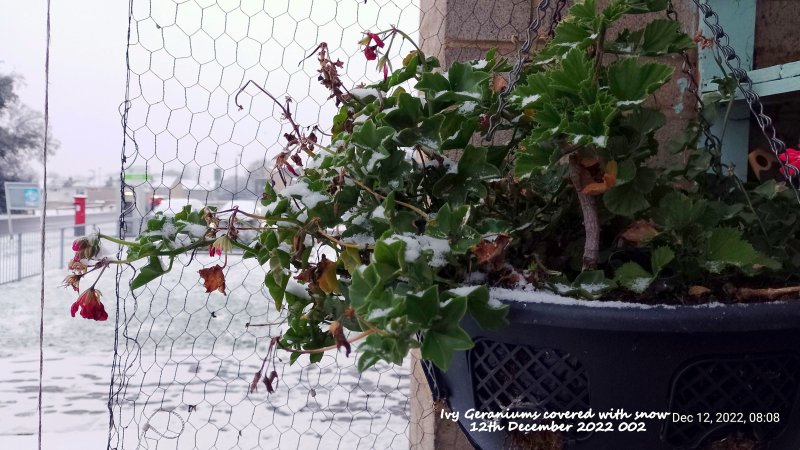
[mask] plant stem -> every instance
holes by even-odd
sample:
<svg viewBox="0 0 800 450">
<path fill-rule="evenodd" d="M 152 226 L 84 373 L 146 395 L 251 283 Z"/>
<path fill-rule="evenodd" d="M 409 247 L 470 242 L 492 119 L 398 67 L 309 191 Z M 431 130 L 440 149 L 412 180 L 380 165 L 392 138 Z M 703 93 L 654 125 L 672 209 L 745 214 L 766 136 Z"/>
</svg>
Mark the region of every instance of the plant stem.
<svg viewBox="0 0 800 450">
<path fill-rule="evenodd" d="M 604 49 L 607 27 L 608 26 L 604 23 L 600 25 L 599 35 L 596 42 L 595 56 L 594 77 L 593 76 L 594 84 L 598 82 L 603 66 L 602 64 L 603 60 Z"/>
<path fill-rule="evenodd" d="M 413 205 L 397 200 L 395 200 L 395 204 L 396 203 L 410 209 L 418 214 L 425 219 L 429 221 L 429 216 L 425 212 Z M 351 180 L 356 184 L 380 200 L 385 199 L 386 197 L 376 192 L 368 187 L 360 181 L 355 178 L 351 176 Z"/>
<path fill-rule="evenodd" d="M 583 258 L 583 270 L 592 270 L 596 269 L 599 258 L 599 249 L 600 231 L 597 207 L 594 197 L 582 192 L 583 187 L 581 179 L 582 172 L 586 170 L 580 164 L 577 159 L 577 155 L 574 154 L 569 156 L 569 173 L 570 179 L 576 191 L 579 201 L 583 218 L 584 226 L 585 240 Z"/>
<path fill-rule="evenodd" d="M 140 244 L 137 242 L 127 241 L 116 238 L 106 235 L 102 234 L 98 234 L 98 237 L 120 245 L 127 246 L 135 246 Z"/>
<path fill-rule="evenodd" d="M 278 343 L 281 349 L 292 353 L 309 354 L 323 353 L 327 351 L 337 349 L 337 345 L 331 345 L 331 346 L 314 349 L 306 350 L 293 349 L 285 347 L 282 344 Z M 349 343 L 352 344 L 368 336 L 377 332 L 375 329 L 371 329 L 359 334 L 353 338 L 348 340 Z"/>
<path fill-rule="evenodd" d="M 727 289 L 727 293 L 734 296 L 737 300 L 749 300 L 755 298 L 764 298 L 769 300 L 773 300 L 780 297 L 792 294 L 796 294 L 800 293 L 800 286 L 790 286 L 792 287 L 755 289 L 749 288 L 739 288 L 731 287 Z"/>
<path fill-rule="evenodd" d="M 406 33 L 395 27 L 392 27 L 392 31 L 395 33 L 399 34 L 413 45 L 417 51 L 421 61 L 424 65 L 424 53 L 414 40 L 409 37 Z"/>
</svg>

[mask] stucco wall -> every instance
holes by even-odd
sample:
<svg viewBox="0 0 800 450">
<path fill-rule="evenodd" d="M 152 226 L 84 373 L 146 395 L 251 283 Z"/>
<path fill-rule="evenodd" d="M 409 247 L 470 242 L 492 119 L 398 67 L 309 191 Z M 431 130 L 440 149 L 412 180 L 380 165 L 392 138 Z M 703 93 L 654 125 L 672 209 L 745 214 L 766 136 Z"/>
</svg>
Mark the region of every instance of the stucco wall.
<svg viewBox="0 0 800 450">
<path fill-rule="evenodd" d="M 800 26 L 800 1 L 794 0 L 758 0 L 756 8 L 756 21 L 754 59 L 754 68 L 762 68 L 794 61 L 800 60 L 800 35 L 797 31 Z"/>
</svg>

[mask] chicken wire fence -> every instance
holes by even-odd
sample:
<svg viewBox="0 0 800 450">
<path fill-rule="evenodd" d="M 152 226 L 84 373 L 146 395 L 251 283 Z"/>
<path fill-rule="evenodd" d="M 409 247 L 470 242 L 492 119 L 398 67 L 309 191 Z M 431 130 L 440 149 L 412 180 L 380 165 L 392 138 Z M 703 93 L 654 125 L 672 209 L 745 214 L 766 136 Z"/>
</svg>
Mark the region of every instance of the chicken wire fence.
<svg viewBox="0 0 800 450">
<path fill-rule="evenodd" d="M 233 102 L 237 91 L 252 80 L 277 98 L 292 97 L 293 118 L 302 125 L 329 131 L 336 108 L 326 88 L 319 83 L 314 50 L 320 42 L 326 42 L 332 58 L 345 62 L 340 74 L 345 87 L 382 79 L 373 62 L 366 60 L 358 43 L 367 31 L 385 30 L 394 25 L 416 38 L 426 17 L 435 31 L 425 38 L 442 43 L 437 26 L 443 26 L 438 1 L 422 6 L 418 0 L 227 0 L 130 0 L 129 7 L 128 83 L 123 111 L 122 198 L 121 235 L 135 236 L 156 212 L 175 213 L 188 204 L 197 209 L 209 205 L 258 213 L 264 184 L 281 180 L 272 160 L 282 149 L 283 135 L 291 126 L 282 118 L 279 108 L 256 89 L 246 89 L 241 98 L 245 107 L 240 111 Z M 118 273 L 118 306 L 114 364 L 109 394 L 110 428 L 108 449 L 351 448 L 405 448 L 425 440 L 424 432 L 411 426 L 410 407 L 426 384 L 411 383 L 411 361 L 403 366 L 382 364 L 361 374 L 355 368 L 355 358 L 329 351 L 318 364 L 309 364 L 306 357 L 289 366 L 287 353 L 278 355 L 278 382 L 274 393 L 247 391 L 267 352 L 271 338 L 281 334 L 281 325 L 253 326 L 280 323 L 285 313 L 276 309 L 264 285 L 265 272 L 254 260 L 232 255 L 226 268 L 227 295 L 203 293 L 197 271 L 212 260 L 203 255 L 179 257 L 170 273 L 133 293 L 127 288 L 135 269 L 123 267 Z M 475 21 L 494 27 L 492 11 L 473 4 L 462 8 Z M 535 8 L 526 0 L 505 3 L 528 8 L 525 15 L 512 14 L 517 31 L 524 31 Z M 405 41 L 394 44 L 388 57 L 397 65 L 414 46 Z M 420 406 L 432 414 L 433 402 Z"/>
</svg>

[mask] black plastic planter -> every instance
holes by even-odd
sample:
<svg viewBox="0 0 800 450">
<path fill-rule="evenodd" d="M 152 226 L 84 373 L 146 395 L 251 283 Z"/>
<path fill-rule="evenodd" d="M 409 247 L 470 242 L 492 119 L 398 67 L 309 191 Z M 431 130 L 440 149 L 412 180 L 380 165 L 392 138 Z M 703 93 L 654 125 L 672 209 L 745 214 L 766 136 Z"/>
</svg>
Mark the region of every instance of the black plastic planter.
<svg viewBox="0 0 800 450">
<path fill-rule="evenodd" d="M 555 303 L 508 301 L 507 294 L 495 292 L 495 297 L 510 304 L 510 326 L 499 332 L 485 332 L 468 319 L 464 325 L 477 344 L 472 350 L 458 354 L 448 372 L 441 375 L 449 392 L 449 405 L 459 413 L 459 422 L 477 448 L 496 450 L 508 444 L 508 427 L 535 423 L 525 419 L 470 420 L 465 416 L 470 409 L 483 412 L 576 412 L 592 410 L 593 418 L 541 420 L 539 425 L 550 423 L 573 425 L 565 435 L 568 449 L 647 450 L 668 449 L 696 449 L 739 430 L 763 443 L 765 449 L 800 450 L 800 407 L 797 396 L 800 386 L 800 302 L 742 305 L 627 307 L 611 307 L 579 302 Z M 627 418 L 599 419 L 599 413 L 621 409 L 634 416 Z M 634 418 L 637 413 L 669 412 L 669 419 Z"/>
</svg>

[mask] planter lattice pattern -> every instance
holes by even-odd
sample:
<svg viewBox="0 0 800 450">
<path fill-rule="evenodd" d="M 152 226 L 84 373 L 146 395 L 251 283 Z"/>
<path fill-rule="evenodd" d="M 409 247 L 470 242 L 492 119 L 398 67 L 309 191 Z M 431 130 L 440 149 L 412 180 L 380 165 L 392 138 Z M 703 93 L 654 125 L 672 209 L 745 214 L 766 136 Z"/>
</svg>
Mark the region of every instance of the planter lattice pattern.
<svg viewBox="0 0 800 450">
<path fill-rule="evenodd" d="M 758 441 L 771 441 L 787 427 L 787 420 L 796 397 L 800 380 L 800 356 L 784 353 L 766 356 L 735 358 L 710 358 L 691 363 L 681 370 L 673 381 L 669 403 L 669 411 L 684 414 L 710 413 L 712 422 L 717 418 L 712 416 L 717 412 L 741 412 L 745 414 L 744 420 L 749 422 L 748 413 L 779 413 L 782 421 L 745 424 L 690 422 L 681 423 L 665 422 L 661 437 L 669 444 L 683 448 L 696 448 L 707 438 L 725 434 L 738 429 L 752 432 Z"/>
<path fill-rule="evenodd" d="M 552 349 L 509 344 L 478 337 L 469 355 L 476 409 L 483 411 L 583 411 L 589 409 L 589 380 L 587 372 L 581 362 L 571 354 Z M 589 435 L 573 433 L 569 437 L 585 438 Z"/>
</svg>

